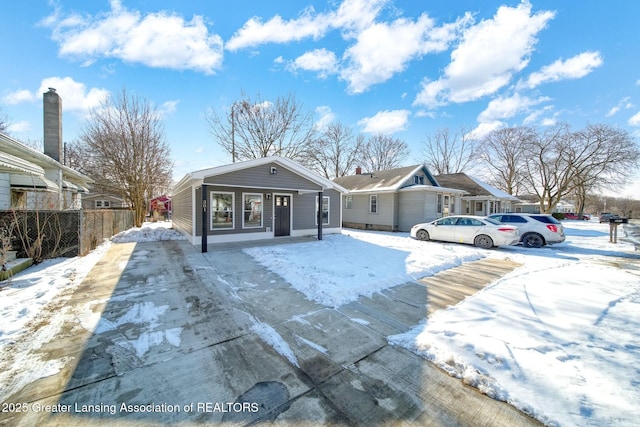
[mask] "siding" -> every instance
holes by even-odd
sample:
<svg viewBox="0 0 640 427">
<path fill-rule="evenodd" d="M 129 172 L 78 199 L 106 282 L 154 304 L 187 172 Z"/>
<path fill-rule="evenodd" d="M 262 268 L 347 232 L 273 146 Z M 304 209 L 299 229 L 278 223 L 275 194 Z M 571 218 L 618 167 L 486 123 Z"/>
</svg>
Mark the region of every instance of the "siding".
<svg viewBox="0 0 640 427">
<path fill-rule="evenodd" d="M 187 235 L 191 235 L 193 231 L 192 206 L 192 188 L 189 187 L 172 196 L 172 226 L 177 230 Z"/>
<path fill-rule="evenodd" d="M 316 203 L 317 193 L 307 193 L 303 194 L 295 194 L 293 200 L 293 230 L 317 229 L 316 216 L 317 216 Z M 340 220 L 340 204 L 341 202 L 340 193 L 335 190 L 325 190 L 322 197 L 330 197 L 329 208 L 329 224 L 323 226 L 326 228 L 332 228 L 341 227 Z"/>
<path fill-rule="evenodd" d="M 0 173 L 0 210 L 7 210 L 11 208 L 11 200 L 10 179 L 10 175 L 6 173 Z"/>
<path fill-rule="evenodd" d="M 257 188 L 273 190 L 299 190 L 320 191 L 322 187 L 291 171 L 276 163 L 270 163 L 264 165 L 231 172 L 223 175 L 219 175 L 205 178 L 204 182 L 213 184 L 249 188 Z M 276 167 L 277 174 L 271 174 L 271 167 Z"/>
<path fill-rule="evenodd" d="M 394 219 L 396 209 L 394 206 L 396 195 L 392 193 L 381 193 L 376 195 L 378 196 L 378 213 L 369 213 L 369 199 L 371 194 L 352 194 L 352 209 L 343 209 L 343 222 L 346 226 L 362 228 L 381 229 L 390 230 L 397 226 Z"/>
<path fill-rule="evenodd" d="M 425 214 L 426 200 L 426 192 L 420 191 L 408 191 L 399 193 L 399 204 L 400 208 L 399 219 L 399 231 L 407 232 L 416 224 L 425 222 L 427 218 Z"/>
</svg>

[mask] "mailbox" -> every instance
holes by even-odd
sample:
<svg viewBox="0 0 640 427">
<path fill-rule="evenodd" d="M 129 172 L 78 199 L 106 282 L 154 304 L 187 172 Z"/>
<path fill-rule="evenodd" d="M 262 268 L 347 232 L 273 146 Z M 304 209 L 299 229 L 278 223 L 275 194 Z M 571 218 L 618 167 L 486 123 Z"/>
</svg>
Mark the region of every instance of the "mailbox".
<svg viewBox="0 0 640 427">
<path fill-rule="evenodd" d="M 609 221 L 610 224 L 627 224 L 628 222 L 628 218 L 610 218 Z"/>
</svg>

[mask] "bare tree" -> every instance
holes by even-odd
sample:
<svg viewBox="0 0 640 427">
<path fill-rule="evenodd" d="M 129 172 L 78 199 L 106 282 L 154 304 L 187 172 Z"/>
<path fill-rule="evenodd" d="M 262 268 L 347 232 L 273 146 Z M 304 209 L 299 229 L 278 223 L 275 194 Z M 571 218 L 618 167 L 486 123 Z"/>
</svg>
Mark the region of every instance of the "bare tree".
<svg viewBox="0 0 640 427">
<path fill-rule="evenodd" d="M 530 140 L 535 136 L 532 129 L 525 127 L 512 127 L 510 128 L 502 128 L 492 131 L 483 138 L 478 146 L 478 155 L 481 160 L 487 167 L 490 177 L 489 181 L 493 185 L 509 194 L 517 195 L 525 189 L 522 170 L 525 159 L 525 149 Z"/>
<path fill-rule="evenodd" d="M 357 165 L 361 149 L 364 143 L 364 137 L 361 135 L 354 136 L 353 131 L 348 127 L 339 122 L 335 122 L 330 124 L 320 135 L 318 139 L 313 143 L 309 149 L 308 156 L 306 160 L 306 164 L 313 169 L 317 170 L 329 179 L 346 175 L 354 169 Z"/>
<path fill-rule="evenodd" d="M 526 150 L 527 159 L 523 166 L 526 172 L 525 179 L 539 198 L 542 212 L 551 213 L 559 201 L 570 194 L 582 184 L 587 189 L 596 182 L 615 183 L 629 170 L 638 166 L 640 159 L 640 148 L 627 132 L 605 125 L 589 125 L 586 129 L 573 133 L 565 123 L 551 128 L 531 139 Z"/>
<path fill-rule="evenodd" d="M 233 161 L 259 158 L 276 155 L 299 160 L 306 159 L 309 144 L 314 140 L 316 130 L 312 114 L 305 111 L 302 104 L 292 95 L 286 97 L 278 97 L 274 103 L 264 100 L 259 96 L 254 99 L 247 97 L 233 103 L 228 111 L 221 116 L 211 109 L 206 118 L 211 133 L 221 147 L 231 155 Z"/>
<path fill-rule="evenodd" d="M 463 128 L 456 132 L 452 132 L 447 128 L 441 128 L 434 131 L 433 135 L 427 134 L 422 151 L 425 158 L 425 162 L 430 169 L 437 174 L 447 174 L 463 172 L 467 170 L 474 160 L 475 150 L 475 141 L 468 136 L 468 132 Z"/>
<path fill-rule="evenodd" d="M 5 133 L 6 133 L 8 128 L 10 124 L 8 117 L 3 113 L 3 110 L 1 106 L 0 108 L 0 132 Z"/>
<path fill-rule="evenodd" d="M 404 160 L 408 157 L 410 152 L 407 143 L 401 140 L 384 134 L 378 134 L 369 138 L 363 146 L 360 158 L 363 167 L 367 168 L 367 172 L 372 172 L 386 170 L 399 167 Z"/>
<path fill-rule="evenodd" d="M 146 215 L 147 200 L 159 189 L 169 188 L 173 165 L 170 156 L 170 150 L 165 140 L 163 124 L 155 106 L 143 98 L 136 96 L 129 97 L 124 90 L 118 98 L 109 97 L 99 108 L 92 111 L 81 139 L 85 145 L 85 155 L 89 155 L 87 168 L 82 168 L 96 183 L 99 187 L 123 195 L 132 206 L 135 214 L 135 226 L 141 226 Z"/>
</svg>

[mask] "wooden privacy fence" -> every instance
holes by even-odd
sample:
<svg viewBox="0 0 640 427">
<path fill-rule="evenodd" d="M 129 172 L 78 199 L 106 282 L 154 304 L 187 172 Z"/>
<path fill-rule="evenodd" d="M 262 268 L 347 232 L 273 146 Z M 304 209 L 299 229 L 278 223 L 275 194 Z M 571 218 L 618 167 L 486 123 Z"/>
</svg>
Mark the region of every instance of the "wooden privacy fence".
<svg viewBox="0 0 640 427">
<path fill-rule="evenodd" d="M 35 262 L 45 258 L 83 256 L 92 250 L 106 238 L 133 227 L 133 211 L 122 209 L 100 209 L 93 210 L 58 211 L 40 210 L 16 210 L 0 211 L 0 229 L 10 233 L 12 249 L 17 251 L 17 257 L 37 258 Z"/>
</svg>

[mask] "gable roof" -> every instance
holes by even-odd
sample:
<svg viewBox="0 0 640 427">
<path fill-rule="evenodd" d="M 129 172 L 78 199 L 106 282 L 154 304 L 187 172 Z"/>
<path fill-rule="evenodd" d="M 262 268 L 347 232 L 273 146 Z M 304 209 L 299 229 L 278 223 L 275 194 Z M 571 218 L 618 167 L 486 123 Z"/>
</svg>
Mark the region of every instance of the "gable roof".
<svg viewBox="0 0 640 427">
<path fill-rule="evenodd" d="M 492 197 L 517 201 L 520 199 L 494 187 L 476 178 L 470 176 L 464 173 L 455 173 L 453 174 L 446 174 L 435 176 L 436 180 L 441 184 L 448 187 L 458 188 L 464 190 L 468 193 L 468 197 Z"/>
<path fill-rule="evenodd" d="M 204 169 L 192 172 L 185 175 L 174 187 L 174 193 L 186 186 L 191 185 L 201 185 L 205 178 L 221 175 L 245 169 L 272 163 L 275 163 L 303 177 L 324 189 L 334 189 L 342 193 L 348 192 L 345 188 L 307 168 L 292 159 L 278 156 L 270 156 L 245 161 L 237 162 L 221 166 Z"/>
<path fill-rule="evenodd" d="M 349 192 L 396 191 L 403 187 L 403 184 L 421 171 L 425 174 L 432 185 L 437 186 L 437 182 L 424 165 L 414 165 L 410 166 L 397 168 L 369 173 L 365 173 L 334 178 L 334 182 L 349 190 Z"/>
</svg>

